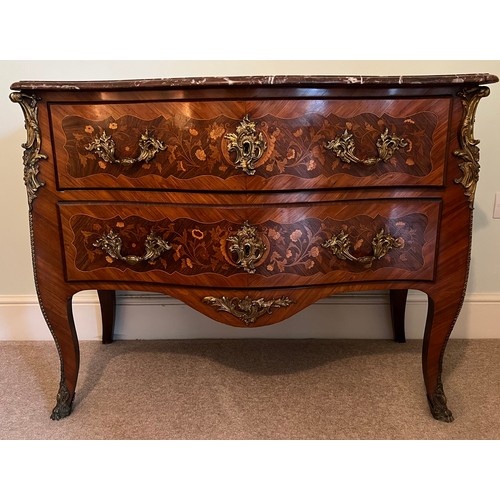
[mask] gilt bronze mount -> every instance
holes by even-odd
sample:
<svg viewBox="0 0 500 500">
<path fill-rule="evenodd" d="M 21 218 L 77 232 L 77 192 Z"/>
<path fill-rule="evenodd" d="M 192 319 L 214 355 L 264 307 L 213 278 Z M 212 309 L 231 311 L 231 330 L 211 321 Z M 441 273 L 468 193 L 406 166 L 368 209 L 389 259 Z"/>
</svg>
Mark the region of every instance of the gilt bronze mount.
<svg viewBox="0 0 500 500">
<path fill-rule="evenodd" d="M 100 158 L 107 163 L 125 165 L 131 165 L 137 163 L 148 163 L 161 151 L 165 150 L 166 146 L 160 141 L 153 137 L 147 129 L 140 137 L 139 144 L 140 153 L 137 158 L 125 158 L 121 159 L 117 158 L 115 153 L 116 147 L 114 140 L 103 131 L 101 135 L 95 137 L 93 141 L 86 146 L 85 149 L 96 154 Z"/>
<path fill-rule="evenodd" d="M 352 244 L 349 235 L 342 230 L 322 244 L 323 247 L 331 250 L 334 256 L 341 260 L 347 260 L 363 264 L 370 268 L 374 261 L 379 260 L 385 256 L 392 249 L 401 247 L 403 243 L 400 239 L 396 238 L 389 234 L 385 234 L 383 227 L 372 240 L 373 256 L 354 257 L 351 252 L 351 248 Z"/>
<path fill-rule="evenodd" d="M 255 273 L 255 265 L 262 257 L 267 250 L 266 246 L 258 235 L 255 227 L 253 227 L 246 221 L 242 227 L 238 231 L 236 235 L 228 237 L 227 241 L 232 244 L 229 248 L 230 252 L 236 254 L 237 257 L 236 264 L 241 267 L 247 272 L 251 274 Z"/>
<path fill-rule="evenodd" d="M 151 231 L 147 237 L 145 243 L 145 252 L 143 256 L 129 255 L 124 256 L 121 252 L 122 246 L 122 240 L 120 236 L 112 230 L 109 233 L 104 235 L 92 244 L 94 247 L 101 248 L 110 258 L 124 261 L 128 264 L 133 265 L 142 262 L 148 262 L 150 263 L 159 257 L 164 252 L 172 248 L 168 242 L 157 236 Z"/>
<path fill-rule="evenodd" d="M 237 169 L 240 169 L 248 175 L 255 175 L 255 163 L 260 159 L 267 148 L 267 144 L 264 139 L 262 133 L 257 134 L 256 129 L 256 123 L 250 120 L 248 115 L 246 115 L 236 129 L 236 133 L 227 133 L 224 137 L 229 141 L 227 146 L 229 152 L 236 152 L 236 157 L 234 162 Z"/>
<path fill-rule="evenodd" d="M 380 162 L 387 162 L 399 148 L 408 146 L 408 142 L 403 138 L 389 134 L 389 130 L 386 128 L 377 141 L 376 144 L 378 152 L 378 157 L 374 157 L 363 159 L 358 158 L 354 153 L 355 145 L 353 134 L 346 129 L 342 135 L 336 137 L 327 143 L 326 149 L 331 150 L 345 163 L 363 164 L 369 166 L 373 166 Z"/>
<path fill-rule="evenodd" d="M 271 314 L 273 309 L 290 306 L 293 302 L 290 298 L 284 296 L 280 298 L 267 300 L 264 298 L 252 299 L 248 296 L 242 299 L 235 297 L 230 298 L 224 296 L 220 298 L 209 296 L 203 298 L 203 303 L 216 307 L 218 311 L 229 313 L 242 321 L 247 325 L 254 323 L 259 317 L 265 314 Z"/>
</svg>

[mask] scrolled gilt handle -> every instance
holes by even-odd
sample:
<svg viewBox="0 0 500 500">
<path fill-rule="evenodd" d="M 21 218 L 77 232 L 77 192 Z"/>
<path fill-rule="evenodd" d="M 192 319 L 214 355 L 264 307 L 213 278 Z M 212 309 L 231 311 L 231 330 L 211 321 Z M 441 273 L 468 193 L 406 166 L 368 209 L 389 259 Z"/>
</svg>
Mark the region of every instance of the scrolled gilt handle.
<svg viewBox="0 0 500 500">
<path fill-rule="evenodd" d="M 228 133 L 223 137 L 229 141 L 227 145 L 229 153 L 233 151 L 237 154 L 234 162 L 237 169 L 241 169 L 248 175 L 255 175 L 255 163 L 260 159 L 267 148 L 267 144 L 263 137 L 262 133 L 256 134 L 256 123 L 251 121 L 246 114 L 239 126 L 236 129 L 236 133 Z"/>
<path fill-rule="evenodd" d="M 384 233 L 383 227 L 372 240 L 373 256 L 356 257 L 351 254 L 351 242 L 348 234 L 343 231 L 332 237 L 322 244 L 323 247 L 331 250 L 334 256 L 342 260 L 347 260 L 363 264 L 370 267 L 375 260 L 379 260 L 385 256 L 393 249 L 402 247 L 403 243 L 400 239 Z"/>
<path fill-rule="evenodd" d="M 266 251 L 267 247 L 258 235 L 255 227 L 253 227 L 246 221 L 242 227 L 237 231 L 236 235 L 227 237 L 227 242 L 232 243 L 229 249 L 230 252 L 236 254 L 237 257 L 236 264 L 243 268 L 247 272 L 251 274 L 255 273 L 255 265 L 262 257 Z"/>
<path fill-rule="evenodd" d="M 150 263 L 159 257 L 164 252 L 172 248 L 168 243 L 168 242 L 157 236 L 151 231 L 147 237 L 145 243 L 145 252 L 143 256 L 128 255 L 123 256 L 121 252 L 122 246 L 122 240 L 118 234 L 111 230 L 109 233 L 104 235 L 95 242 L 93 244 L 94 247 L 101 248 L 111 257 L 115 259 L 124 261 L 128 264 L 133 265 L 145 261 Z"/>
<path fill-rule="evenodd" d="M 147 129 L 141 136 L 139 141 L 140 155 L 136 158 L 128 158 L 118 159 L 115 155 L 115 150 L 116 146 L 114 140 L 103 131 L 100 136 L 96 136 L 92 142 L 85 146 L 86 150 L 96 153 L 101 159 L 107 163 L 125 165 L 130 165 L 141 162 L 148 163 L 155 157 L 157 153 L 166 149 L 166 146 L 160 141 L 152 136 Z"/>
<path fill-rule="evenodd" d="M 359 163 L 369 166 L 373 166 L 380 162 L 387 162 L 399 148 L 408 146 L 406 139 L 390 134 L 387 128 L 380 136 L 376 144 L 378 152 L 378 157 L 363 159 L 358 158 L 354 153 L 355 146 L 353 134 L 348 132 L 347 128 L 342 135 L 337 136 L 326 144 L 326 149 L 331 150 L 345 163 Z"/>
</svg>

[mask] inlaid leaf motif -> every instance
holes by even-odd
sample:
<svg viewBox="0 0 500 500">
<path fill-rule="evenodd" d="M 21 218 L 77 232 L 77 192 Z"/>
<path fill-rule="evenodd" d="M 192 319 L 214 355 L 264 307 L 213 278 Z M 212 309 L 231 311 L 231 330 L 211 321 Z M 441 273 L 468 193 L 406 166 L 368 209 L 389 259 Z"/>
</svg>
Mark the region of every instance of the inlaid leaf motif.
<svg viewBox="0 0 500 500">
<path fill-rule="evenodd" d="M 426 176 L 431 170 L 432 135 L 437 125 L 437 115 L 428 111 L 401 117 L 364 113 L 350 117 L 341 117 L 331 114 L 324 116 L 318 113 L 311 113 L 291 119 L 285 119 L 268 115 L 259 118 L 256 131 L 264 134 L 267 147 L 256 166 L 255 175 L 266 178 L 284 173 L 303 178 L 327 177 L 340 174 L 363 177 L 393 172 L 406 172 L 410 165 L 407 161 L 411 151 L 411 176 Z M 68 153 L 68 175 L 77 178 L 104 173 L 108 175 L 136 178 L 152 174 L 188 180 L 199 175 L 212 175 L 223 179 L 244 174 L 233 166 L 228 155 L 225 135 L 236 129 L 239 121 L 222 115 L 209 119 L 200 120 L 177 113 L 172 116 L 159 116 L 151 121 L 128 115 L 117 117 L 112 116 L 100 121 L 92 121 L 76 116 L 64 117 L 62 124 L 66 137 L 65 148 Z M 347 130 L 353 135 L 358 156 L 365 159 L 376 154 L 376 142 L 386 127 L 390 132 L 406 139 L 409 148 L 401 148 L 394 153 L 393 162 L 378 162 L 375 172 L 365 166 L 341 162 L 332 152 L 325 149 L 325 143 Z M 85 149 L 92 137 L 105 131 L 111 135 L 121 156 L 134 157 L 138 154 L 138 140 L 145 130 L 154 131 L 154 136 L 165 145 L 165 150 L 156 154 L 157 166 L 146 163 L 131 165 L 99 164 L 99 158 Z"/>
<path fill-rule="evenodd" d="M 323 244 L 335 234 L 346 233 L 351 243 L 351 252 L 357 259 L 373 254 L 372 240 L 381 229 L 398 239 L 399 245 L 381 259 L 373 261 L 371 270 L 389 266 L 410 270 L 418 270 L 424 263 L 422 252 L 427 219 L 423 214 L 416 213 L 397 219 L 390 219 L 379 216 L 373 218 L 361 215 L 345 220 L 308 218 L 288 224 L 269 221 L 258 226 L 259 234 L 266 238 L 267 252 L 256 268 L 256 275 L 271 276 L 278 274 L 289 274 L 305 276 L 317 273 L 325 275 L 339 269 L 354 273 L 364 272 L 365 268 L 347 260 L 338 260 Z M 93 246 L 97 240 L 112 230 L 119 235 L 123 243 L 122 254 L 143 256 L 145 240 L 152 231 L 171 246 L 169 253 L 154 260 L 134 264 L 134 272 L 145 272 L 153 270 L 188 275 L 215 273 L 227 276 L 246 272 L 235 264 L 228 249 L 227 238 L 235 232 L 235 225 L 225 221 L 210 223 L 202 223 L 183 218 L 172 220 L 149 221 L 136 216 L 103 220 L 84 215 L 76 215 L 71 220 L 74 236 L 73 244 L 76 250 L 76 265 L 82 272 L 110 266 L 125 270 L 129 264 L 120 260 L 111 258 L 101 249 Z"/>
</svg>

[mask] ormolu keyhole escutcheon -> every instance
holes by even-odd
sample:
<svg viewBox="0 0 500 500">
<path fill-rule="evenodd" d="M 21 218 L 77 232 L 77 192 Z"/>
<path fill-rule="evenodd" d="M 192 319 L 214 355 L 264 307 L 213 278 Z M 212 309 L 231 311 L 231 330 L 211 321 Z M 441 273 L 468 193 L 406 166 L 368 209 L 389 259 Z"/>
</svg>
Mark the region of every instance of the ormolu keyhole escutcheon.
<svg viewBox="0 0 500 500">
<path fill-rule="evenodd" d="M 266 245 L 258 235 L 255 227 L 253 227 L 246 221 L 241 228 L 237 231 L 236 235 L 227 237 L 227 242 L 231 243 L 229 250 L 232 253 L 236 255 L 235 263 L 247 272 L 251 274 L 255 273 L 255 266 L 262 258 L 267 249 Z"/>
<path fill-rule="evenodd" d="M 227 145 L 229 152 L 235 152 L 236 156 L 234 162 L 237 169 L 242 169 L 248 175 L 255 175 L 255 163 L 260 159 L 267 148 L 267 144 L 264 139 L 262 133 L 257 134 L 256 129 L 256 123 L 251 121 L 247 114 L 236 129 L 236 133 L 228 133 L 223 137 L 229 141 Z"/>
</svg>

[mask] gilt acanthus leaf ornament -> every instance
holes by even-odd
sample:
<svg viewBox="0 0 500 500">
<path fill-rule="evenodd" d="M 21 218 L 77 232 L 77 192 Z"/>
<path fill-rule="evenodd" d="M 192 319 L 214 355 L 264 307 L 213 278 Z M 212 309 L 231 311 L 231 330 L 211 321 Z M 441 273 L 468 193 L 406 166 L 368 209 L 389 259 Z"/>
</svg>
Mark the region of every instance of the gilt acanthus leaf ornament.
<svg viewBox="0 0 500 500">
<path fill-rule="evenodd" d="M 261 132 L 257 136 L 256 123 L 250 120 L 249 115 L 245 116 L 236 129 L 236 133 L 228 133 L 223 137 L 228 141 L 227 146 L 229 152 L 235 152 L 236 156 L 234 161 L 236 169 L 240 169 L 248 175 L 254 175 L 256 166 L 255 163 L 260 159 L 267 148 L 267 144 Z"/>
<path fill-rule="evenodd" d="M 370 256 L 356 257 L 351 253 L 351 248 L 352 244 L 350 240 L 349 235 L 342 230 L 322 244 L 323 247 L 331 250 L 332 254 L 340 260 L 346 260 L 363 264 L 370 268 L 374 261 L 379 260 L 386 256 L 390 251 L 396 248 L 400 248 L 403 244 L 402 240 L 386 233 L 382 227 L 372 240 L 372 245 L 373 255 Z"/>
<path fill-rule="evenodd" d="M 479 160 L 480 154 L 478 145 L 480 141 L 474 138 L 474 126 L 475 116 L 478 104 L 481 98 L 489 95 L 490 91 L 489 87 L 476 87 L 463 89 L 459 94 L 461 98 L 464 110 L 463 122 L 459 135 L 459 139 L 460 149 L 454 151 L 453 154 L 462 160 L 459 164 L 462 176 L 454 180 L 465 188 L 465 194 L 469 200 L 469 207 L 473 210 L 476 189 L 479 178 L 480 165 Z"/>
<path fill-rule="evenodd" d="M 407 140 L 390 134 L 387 127 L 377 140 L 376 145 L 378 153 L 378 157 L 373 157 L 362 159 L 358 158 L 355 154 L 355 144 L 353 134 L 346 129 L 343 134 L 337 136 L 326 144 L 326 149 L 331 150 L 345 163 L 363 164 L 369 166 L 373 166 L 381 162 L 389 161 L 397 150 L 408 145 Z"/>
<path fill-rule="evenodd" d="M 229 313 L 244 322 L 247 326 L 253 323 L 261 316 L 265 314 L 271 314 L 273 309 L 290 306 L 294 302 L 289 298 L 284 296 L 277 299 L 271 299 L 267 300 L 264 298 L 252 299 L 248 296 L 242 299 L 235 297 L 230 298 L 224 296 L 219 298 L 208 296 L 203 298 L 203 302 L 217 308 L 218 311 Z"/>
<path fill-rule="evenodd" d="M 107 163 L 125 165 L 132 165 L 136 163 L 149 163 L 160 151 L 164 151 L 167 147 L 161 141 L 157 139 L 147 130 L 140 135 L 139 146 L 140 154 L 135 158 L 124 158 L 120 159 L 116 157 L 116 145 L 112 137 L 107 135 L 104 130 L 100 136 L 96 136 L 93 141 L 88 144 L 85 149 L 96 154 L 100 158 Z"/>
<path fill-rule="evenodd" d="M 110 258 L 123 261 L 130 265 L 136 264 L 140 262 L 150 262 L 150 263 L 172 248 L 170 244 L 162 238 L 156 235 L 152 230 L 147 237 L 144 246 L 145 250 L 143 256 L 129 255 L 122 255 L 122 247 L 123 243 L 121 237 L 112 230 L 93 243 L 94 247 L 102 249 Z"/>
<path fill-rule="evenodd" d="M 38 179 L 39 169 L 38 162 L 47 158 L 47 156 L 40 153 L 41 149 L 41 138 L 38 120 L 38 113 L 37 102 L 39 98 L 19 92 L 10 93 L 10 101 L 20 104 L 25 118 L 25 127 L 27 135 L 27 140 L 22 146 L 25 150 L 23 154 L 24 174 L 24 180 L 26 187 L 30 212 L 35 198 L 36 198 L 38 189 L 45 184 Z"/>
<path fill-rule="evenodd" d="M 229 248 L 230 252 L 236 254 L 237 258 L 236 264 L 242 268 L 247 272 L 251 274 L 255 273 L 256 270 L 255 265 L 262 257 L 267 249 L 265 245 L 258 235 L 255 227 L 253 227 L 246 221 L 236 234 L 227 238 L 227 242 L 232 244 Z"/>
</svg>

